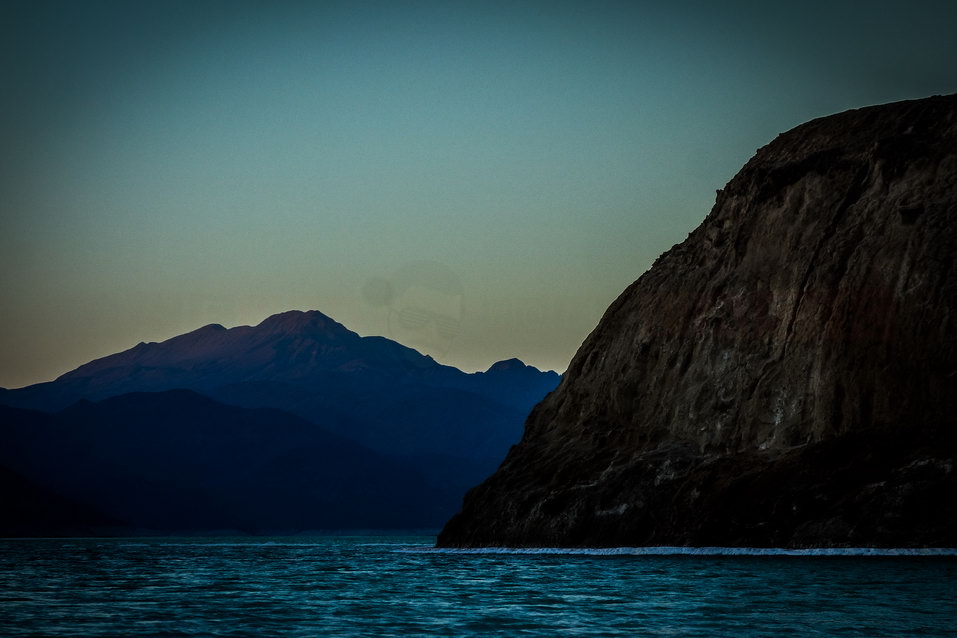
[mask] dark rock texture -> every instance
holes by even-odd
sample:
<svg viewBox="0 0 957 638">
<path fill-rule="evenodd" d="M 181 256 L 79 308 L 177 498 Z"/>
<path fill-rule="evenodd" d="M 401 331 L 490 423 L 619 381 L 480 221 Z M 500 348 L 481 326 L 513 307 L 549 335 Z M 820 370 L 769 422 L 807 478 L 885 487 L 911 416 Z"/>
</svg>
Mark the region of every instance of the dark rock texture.
<svg viewBox="0 0 957 638">
<path fill-rule="evenodd" d="M 957 95 L 859 109 L 812 121 L 779 136 L 756 154 L 719 194 L 710 215 L 686 240 L 664 254 L 612 304 L 575 356 L 558 389 L 531 411 L 522 442 L 513 448 L 497 473 L 467 495 L 462 512 L 450 521 L 438 539 L 443 546 L 629 546 L 652 545 L 849 546 L 957 546 L 957 196 Z"/>
</svg>

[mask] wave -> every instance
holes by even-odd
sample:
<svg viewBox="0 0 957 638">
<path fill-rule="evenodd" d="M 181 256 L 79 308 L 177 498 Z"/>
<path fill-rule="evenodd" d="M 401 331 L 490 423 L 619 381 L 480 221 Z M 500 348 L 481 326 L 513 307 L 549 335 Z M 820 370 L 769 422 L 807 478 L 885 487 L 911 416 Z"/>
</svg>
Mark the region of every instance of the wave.
<svg viewBox="0 0 957 638">
<path fill-rule="evenodd" d="M 900 556 L 904 557 L 921 556 L 935 557 L 948 556 L 957 556 L 957 548 L 879 548 L 859 547 L 837 548 L 805 548 L 801 549 L 779 548 L 654 546 L 650 547 L 580 548 L 516 548 L 494 547 L 472 548 L 404 548 L 396 551 L 416 553 L 481 554 L 573 555 L 594 556 Z"/>
</svg>

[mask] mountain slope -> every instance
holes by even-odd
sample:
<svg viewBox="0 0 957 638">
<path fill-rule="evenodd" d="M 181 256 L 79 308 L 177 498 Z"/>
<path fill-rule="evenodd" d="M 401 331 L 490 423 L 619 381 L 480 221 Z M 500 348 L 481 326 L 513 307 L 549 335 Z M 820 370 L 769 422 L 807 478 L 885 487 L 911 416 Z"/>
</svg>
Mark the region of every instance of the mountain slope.
<svg viewBox="0 0 957 638">
<path fill-rule="evenodd" d="M 248 407 L 268 407 L 286 410 L 384 454 L 431 455 L 474 458 L 491 471 L 521 434 L 522 423 L 532 406 L 559 383 L 555 372 L 542 372 L 515 360 L 494 365 L 485 373 L 467 374 L 453 367 L 442 365 L 410 348 L 381 337 L 361 337 L 318 311 L 291 311 L 271 316 L 256 326 L 242 326 L 230 329 L 213 324 L 159 343 L 142 343 L 126 351 L 90 362 L 52 381 L 5 392 L 0 399 L 6 405 L 48 411 L 60 410 L 82 399 L 95 401 L 129 392 L 156 392 L 185 387 L 227 403 Z"/>
<path fill-rule="evenodd" d="M 158 393 L 131 393 L 94 403 L 82 401 L 54 415 L 6 407 L 0 408 L 0 463 L 46 491 L 101 512 L 127 529 L 167 532 L 234 530 L 255 533 L 284 533 L 308 530 L 373 528 L 389 529 L 437 526 L 457 503 L 459 492 L 432 487 L 413 469 L 320 429 L 313 424 L 277 410 L 253 410 L 224 405 L 190 391 L 177 390 Z M 75 529 L 88 521 L 74 521 L 67 518 L 62 524 Z"/>
<path fill-rule="evenodd" d="M 468 494 L 462 512 L 446 524 L 439 545 L 957 545 L 957 444 L 957 269 L 957 95 L 859 109 L 809 122 L 782 135 L 757 153 L 719 195 L 710 216 L 682 243 L 669 250 L 613 303 L 575 356 L 559 388 L 532 411 L 523 437 L 494 476 Z"/>
<path fill-rule="evenodd" d="M 0 537 L 39 537 L 105 535 L 122 528 L 122 523 L 103 514 L 92 507 L 79 504 L 4 466 L 0 466 L 0 531 Z"/>
</svg>

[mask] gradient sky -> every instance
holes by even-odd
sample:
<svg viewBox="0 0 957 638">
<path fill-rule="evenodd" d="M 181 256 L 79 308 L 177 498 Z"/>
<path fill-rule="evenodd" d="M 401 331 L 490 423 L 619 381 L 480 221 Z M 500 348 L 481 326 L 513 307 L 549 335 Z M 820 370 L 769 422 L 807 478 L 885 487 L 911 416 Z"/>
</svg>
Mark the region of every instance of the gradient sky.
<svg viewBox="0 0 957 638">
<path fill-rule="evenodd" d="M 707 215 L 716 194 L 760 145 L 805 120 L 859 106 L 957 91 L 957 2 L 648 3 L 630 2 L 396 2 L 0 2 L 0 386 L 13 387 L 52 378 L 90 359 L 215 322 L 228 326 L 257 323 L 270 314 L 289 309 L 319 309 L 360 333 L 400 337 L 390 322 L 384 287 L 421 260 L 461 283 L 460 324 L 435 358 L 472 371 L 513 355 L 537 366 L 562 371 L 610 302 L 666 249 L 680 241 Z"/>
</svg>

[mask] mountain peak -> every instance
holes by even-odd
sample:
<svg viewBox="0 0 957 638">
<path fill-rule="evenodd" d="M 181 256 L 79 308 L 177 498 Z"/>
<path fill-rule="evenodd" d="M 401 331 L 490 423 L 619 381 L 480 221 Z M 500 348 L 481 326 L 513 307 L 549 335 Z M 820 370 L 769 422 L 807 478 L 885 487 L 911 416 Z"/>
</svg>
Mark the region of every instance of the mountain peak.
<svg viewBox="0 0 957 638">
<path fill-rule="evenodd" d="M 223 325 L 217 323 L 213 323 L 203 326 L 181 336 L 205 337 L 221 333 L 227 330 Z"/>
<path fill-rule="evenodd" d="M 504 371 L 519 370 L 530 367 L 518 358 L 511 358 L 505 360 L 499 361 L 491 365 L 486 372 L 495 372 Z"/>
<path fill-rule="evenodd" d="M 257 325 L 257 329 L 273 333 L 296 334 L 315 334 L 320 333 L 330 335 L 348 332 L 345 327 L 326 315 L 316 310 L 303 311 L 292 310 L 272 315 Z"/>
<path fill-rule="evenodd" d="M 215 323 L 211 323 L 198 329 L 196 332 L 202 331 L 209 332 L 219 332 L 227 330 L 222 324 Z"/>
</svg>

